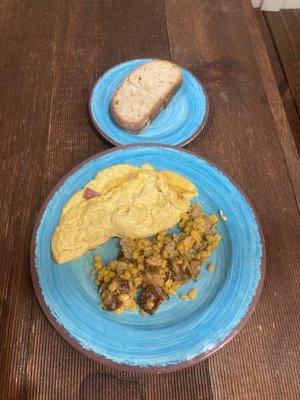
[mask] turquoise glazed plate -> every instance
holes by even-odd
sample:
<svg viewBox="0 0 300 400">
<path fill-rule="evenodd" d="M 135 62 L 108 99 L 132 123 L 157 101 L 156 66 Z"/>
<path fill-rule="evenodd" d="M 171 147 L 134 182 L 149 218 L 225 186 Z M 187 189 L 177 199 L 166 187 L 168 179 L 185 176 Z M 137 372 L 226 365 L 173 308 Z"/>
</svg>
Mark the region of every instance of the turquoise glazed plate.
<svg viewBox="0 0 300 400">
<path fill-rule="evenodd" d="M 33 236 L 31 254 L 31 270 L 34 287 L 41 306 L 53 326 L 67 342 L 90 357 L 103 363 L 140 371 L 164 371 L 190 365 L 210 355 L 235 335 L 249 316 L 258 300 L 263 281 L 265 264 L 264 245 L 257 218 L 246 197 L 222 171 L 205 160 L 189 152 L 165 146 L 148 145 L 144 146 L 132 146 L 111 150 L 95 155 L 78 166 L 58 183 L 46 200 L 38 217 Z M 200 202 L 207 213 L 223 211 L 228 220 L 219 219 L 218 228 L 222 240 L 208 262 L 217 265 L 214 273 L 207 271 L 207 264 L 202 267 L 198 281 L 186 284 L 179 290 L 179 294 L 162 304 L 155 315 L 143 317 L 137 312 L 129 312 L 119 315 L 102 310 L 99 306 L 99 298 L 93 272 L 93 255 L 100 254 L 106 262 L 118 255 L 119 239 L 113 239 L 74 262 L 58 265 L 52 259 L 50 241 L 62 209 L 70 197 L 96 175 L 98 171 L 119 163 L 129 163 L 136 166 L 151 162 L 156 168 L 174 171 L 187 177 L 197 186 L 199 194 L 195 201 Z M 179 295 L 188 291 L 192 287 L 196 287 L 198 295 L 195 301 L 182 301 Z"/>
<path fill-rule="evenodd" d="M 98 132 L 109 141 L 115 145 L 142 144 L 153 143 L 170 145 L 179 147 L 184 145 L 189 142 L 200 133 L 204 126 L 208 115 L 208 101 L 206 93 L 201 83 L 189 71 L 182 69 L 183 77 L 183 81 L 182 85 L 164 110 L 160 112 L 148 128 L 137 134 L 129 132 L 118 125 L 113 118 L 109 110 L 110 102 L 114 92 L 128 74 L 141 65 L 152 60 L 149 59 L 131 60 L 130 61 L 117 65 L 105 73 L 97 82 L 92 91 L 89 104 L 90 114 L 93 122 Z"/>
</svg>

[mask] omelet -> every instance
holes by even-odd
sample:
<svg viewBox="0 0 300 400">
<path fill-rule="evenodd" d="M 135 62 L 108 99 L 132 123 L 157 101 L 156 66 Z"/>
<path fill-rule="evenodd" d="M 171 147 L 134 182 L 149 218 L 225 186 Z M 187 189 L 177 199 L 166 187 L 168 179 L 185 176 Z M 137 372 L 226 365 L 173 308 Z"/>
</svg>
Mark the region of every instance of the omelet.
<svg viewBox="0 0 300 400">
<path fill-rule="evenodd" d="M 186 178 L 171 171 L 157 170 L 150 164 L 144 164 L 140 167 L 135 167 L 128 164 L 117 164 L 99 172 L 94 179 L 87 183 L 84 188 L 73 195 L 63 208 L 59 222 L 52 237 L 51 246 L 54 259 L 59 264 L 68 262 L 78 259 L 90 250 L 96 248 L 113 237 L 128 238 L 134 239 L 152 236 L 179 223 L 181 214 L 188 210 L 191 199 L 198 193 L 194 184 Z"/>
</svg>

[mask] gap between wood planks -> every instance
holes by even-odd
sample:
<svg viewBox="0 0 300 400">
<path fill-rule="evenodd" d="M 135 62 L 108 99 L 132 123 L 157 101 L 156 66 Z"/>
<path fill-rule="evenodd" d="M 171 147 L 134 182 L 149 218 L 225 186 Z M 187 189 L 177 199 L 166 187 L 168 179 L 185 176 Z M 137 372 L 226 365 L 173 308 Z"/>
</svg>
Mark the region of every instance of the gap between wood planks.
<svg viewBox="0 0 300 400">
<path fill-rule="evenodd" d="M 250 14 L 258 12 L 246 5 L 246 2 L 243 2 L 245 13 L 248 23 L 249 21 L 248 27 L 253 44 L 255 44 L 255 55 L 261 76 L 262 81 L 268 98 L 273 117 L 277 127 L 277 131 L 280 143 L 286 163 L 289 176 L 299 211 L 300 209 L 300 183 L 299 179 L 300 173 L 300 161 L 296 146 L 287 118 L 276 82 L 274 74 L 268 54 L 265 46 L 263 40 L 262 32 L 258 23 L 253 24 L 256 18 L 251 18 Z"/>
<path fill-rule="evenodd" d="M 277 83 L 290 126 L 298 152 L 300 154 L 300 60 L 300 10 L 288 10 L 277 13 L 262 13 L 258 14 L 261 29 Z"/>
</svg>

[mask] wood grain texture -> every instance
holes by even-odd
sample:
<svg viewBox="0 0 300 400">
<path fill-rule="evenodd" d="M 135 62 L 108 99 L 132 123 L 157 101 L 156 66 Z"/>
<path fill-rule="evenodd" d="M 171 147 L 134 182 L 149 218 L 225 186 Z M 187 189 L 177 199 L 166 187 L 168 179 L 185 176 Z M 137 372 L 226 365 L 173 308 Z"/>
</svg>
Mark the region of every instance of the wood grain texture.
<svg viewBox="0 0 300 400">
<path fill-rule="evenodd" d="M 281 69 L 281 73 L 286 81 L 286 87 L 280 87 L 280 92 L 291 129 L 299 154 L 300 152 L 300 65 L 300 10 L 283 10 L 279 13 L 264 13 L 264 17 L 266 28 L 268 32 L 272 43 L 267 46 L 268 53 L 275 54 L 272 61 L 272 65 L 274 69 L 274 60 L 277 55 L 278 63 L 277 70 Z"/>
<path fill-rule="evenodd" d="M 276 43 L 276 47 L 282 61 L 282 66 L 290 87 L 292 95 L 295 100 L 298 114 L 300 118 L 300 37 L 300 10 L 283 10 L 279 13 L 266 13 L 265 15 L 267 22 L 269 28 L 274 41 Z"/>
<path fill-rule="evenodd" d="M 223 2 L 221 8 L 218 1 L 210 1 L 198 3 L 198 7 L 193 6 L 194 2 L 189 1 L 183 11 L 180 1 L 167 1 L 167 8 L 169 38 L 172 61 L 177 62 L 191 69 L 204 83 L 208 91 L 212 107 L 211 117 L 207 135 L 203 138 L 198 137 L 188 146 L 219 164 L 240 183 L 254 203 L 262 222 L 267 244 L 268 264 L 267 280 L 261 301 L 253 317 L 241 334 L 222 350 L 209 359 L 211 385 L 214 399 L 268 399 L 297 398 L 300 389 L 298 373 L 295 369 L 299 364 L 298 338 L 295 337 L 298 322 L 294 321 L 294 327 L 286 331 L 289 315 L 297 315 L 297 296 L 299 277 L 296 266 L 299 258 L 297 247 L 299 241 L 298 212 L 274 119 L 275 110 L 271 109 L 267 98 L 275 94 L 266 92 L 273 87 L 264 86 L 259 71 L 267 66 L 262 57 L 256 65 L 256 52 L 262 52 L 256 45 L 251 30 L 256 22 L 248 4 L 243 7 L 238 2 L 230 1 Z M 293 250 L 289 255 L 289 260 L 285 259 L 285 251 L 281 240 L 287 229 L 293 238 Z M 291 301 L 282 302 L 288 290 Z M 279 338 L 284 336 L 286 340 L 279 347 Z M 180 34 L 187 27 L 183 40 Z M 289 195 L 282 187 L 289 186 Z M 278 385 L 274 385 L 274 375 L 278 380 Z M 276 220 L 271 216 L 274 212 L 276 216 Z"/>
<path fill-rule="evenodd" d="M 295 101 L 293 97 L 286 77 L 284 71 L 284 63 L 290 64 L 288 58 L 281 59 L 273 41 L 268 25 L 266 21 L 266 16 L 270 13 L 264 13 L 260 10 L 256 10 L 256 14 L 266 48 L 272 67 L 280 95 L 291 131 L 299 155 L 300 153 L 300 121 Z M 299 83 L 299 89 L 300 87 L 300 81 Z"/>
<path fill-rule="evenodd" d="M 277 109 L 271 103 L 275 81 L 267 86 L 261 77 L 261 68 L 269 68 L 261 50 L 249 27 L 255 18 L 238 0 L 185 1 L 184 8 L 179 0 L 131 1 L 61 1 L 5 0 L 0 5 L 1 60 L 0 113 L 0 204 L 2 215 L 0 230 L 1 248 L 0 313 L 1 317 L 0 334 L 0 399 L 123 399 L 163 400 L 236 399 L 297 399 L 299 395 L 299 307 L 299 217 L 290 176 L 291 165 L 286 160 L 276 117 Z M 187 147 L 215 162 L 239 182 L 254 204 L 262 223 L 267 242 L 268 266 L 267 278 L 262 298 L 252 318 L 240 334 L 228 345 L 203 363 L 175 373 L 144 375 L 119 372 L 95 363 L 68 346 L 51 327 L 37 304 L 30 281 L 29 266 L 29 244 L 35 218 L 42 201 L 58 179 L 85 158 L 109 147 L 108 143 L 97 137 L 87 114 L 87 100 L 94 81 L 108 68 L 122 61 L 140 57 L 156 57 L 170 59 L 190 69 L 206 86 L 212 107 L 211 116 L 203 134 Z M 278 112 L 282 119 L 282 107 Z"/>
<path fill-rule="evenodd" d="M 272 72 L 272 67 L 267 52 L 266 48 L 262 40 L 261 32 L 257 21 L 254 17 L 255 13 L 254 9 L 247 7 L 248 3 L 245 3 L 245 14 L 253 44 L 255 47 L 255 57 L 258 64 L 262 81 L 265 88 L 268 100 L 274 120 L 276 124 L 278 137 L 287 166 L 288 171 L 298 208 L 300 211 L 300 182 L 299 178 L 300 172 L 300 161 L 296 146 L 288 122 L 276 84 L 274 76 Z"/>
</svg>

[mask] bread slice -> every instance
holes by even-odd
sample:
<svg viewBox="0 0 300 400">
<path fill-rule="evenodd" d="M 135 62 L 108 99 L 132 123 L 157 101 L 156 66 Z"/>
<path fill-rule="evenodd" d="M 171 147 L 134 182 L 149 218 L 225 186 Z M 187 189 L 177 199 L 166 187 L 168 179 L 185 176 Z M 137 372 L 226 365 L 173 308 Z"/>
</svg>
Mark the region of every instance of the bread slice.
<svg viewBox="0 0 300 400">
<path fill-rule="evenodd" d="M 155 117 L 171 98 L 182 83 L 182 75 L 179 67 L 167 61 L 155 60 L 139 67 L 126 77 L 125 79 L 115 92 L 111 101 L 110 107 L 112 115 L 118 124 L 126 129 L 137 133 L 150 124 Z"/>
<path fill-rule="evenodd" d="M 172 63 L 167 61 L 160 60 L 156 60 L 149 63 L 144 64 L 131 73 L 128 77 L 129 82 L 142 89 L 148 92 L 152 93 L 161 97 L 167 103 L 170 99 L 170 98 L 176 90 L 182 83 L 182 74 L 179 67 Z"/>
<path fill-rule="evenodd" d="M 160 110 L 164 104 L 163 100 L 159 97 L 151 93 L 149 93 L 133 85 L 126 79 L 116 91 L 111 102 L 111 112 L 118 124 L 128 130 L 133 131 L 138 131 L 147 126 Z"/>
</svg>

